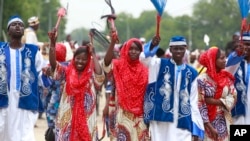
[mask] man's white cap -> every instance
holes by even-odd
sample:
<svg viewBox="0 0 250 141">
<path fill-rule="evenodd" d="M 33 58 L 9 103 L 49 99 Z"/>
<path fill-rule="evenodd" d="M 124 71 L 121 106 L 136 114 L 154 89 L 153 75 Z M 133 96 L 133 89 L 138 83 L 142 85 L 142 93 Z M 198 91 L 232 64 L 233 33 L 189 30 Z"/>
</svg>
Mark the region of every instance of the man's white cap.
<svg viewBox="0 0 250 141">
<path fill-rule="evenodd" d="M 31 17 L 28 19 L 28 22 L 29 26 L 33 26 L 39 24 L 39 18 L 35 16 Z"/>
</svg>

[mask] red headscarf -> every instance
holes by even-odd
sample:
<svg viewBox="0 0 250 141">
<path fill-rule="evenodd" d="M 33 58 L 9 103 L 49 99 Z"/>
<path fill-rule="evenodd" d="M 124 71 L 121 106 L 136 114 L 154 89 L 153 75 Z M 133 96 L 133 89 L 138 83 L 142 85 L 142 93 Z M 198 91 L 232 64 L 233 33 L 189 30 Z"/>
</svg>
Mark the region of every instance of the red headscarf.
<svg viewBox="0 0 250 141">
<path fill-rule="evenodd" d="M 219 71 L 221 72 L 216 72 L 216 66 L 217 54 L 219 50 L 219 48 L 215 47 L 211 47 L 205 52 L 201 54 L 199 60 L 200 64 L 206 67 L 207 68 L 206 72 L 211 79 L 215 82 L 217 87 L 216 90 L 214 97 L 216 99 L 222 98 L 221 97 L 223 91 L 223 88 L 228 85 L 228 86 L 234 83 L 234 76 L 228 72 L 224 70 Z M 211 105 L 207 104 L 208 110 L 208 114 L 210 121 L 214 120 L 216 116 L 216 105 Z"/>
<path fill-rule="evenodd" d="M 148 71 L 146 67 L 139 61 L 139 59 L 135 60 L 131 60 L 128 53 L 131 46 L 134 42 L 137 42 L 141 44 L 140 40 L 136 39 L 137 38 L 132 38 L 125 43 L 122 48 L 121 53 L 120 59 L 115 59 L 114 62 L 113 70 L 115 81 L 118 97 L 118 102 L 121 107 L 125 110 L 130 112 L 136 115 L 137 116 L 142 116 L 143 114 L 143 108 L 144 96 L 148 82 Z"/>
<path fill-rule="evenodd" d="M 62 43 L 56 43 L 56 60 L 59 62 L 65 62 L 66 60 L 66 46 Z"/>
<path fill-rule="evenodd" d="M 74 104 L 72 110 L 72 120 L 70 140 L 72 141 L 76 141 L 80 139 L 82 141 L 91 141 L 91 137 L 88 129 L 86 111 L 85 113 L 84 104 L 84 98 L 86 93 L 91 93 L 91 86 L 89 82 L 90 79 L 92 74 L 91 60 L 91 56 L 88 48 L 87 51 L 88 57 L 88 61 L 83 71 L 81 72 L 80 72 L 76 69 L 74 59 L 75 61 L 75 56 L 83 52 L 84 51 L 80 51 L 81 49 L 85 47 L 79 47 L 74 55 L 74 56 L 66 70 L 66 90 L 67 94 L 74 97 Z M 77 135 L 74 134 L 77 133 Z"/>
</svg>

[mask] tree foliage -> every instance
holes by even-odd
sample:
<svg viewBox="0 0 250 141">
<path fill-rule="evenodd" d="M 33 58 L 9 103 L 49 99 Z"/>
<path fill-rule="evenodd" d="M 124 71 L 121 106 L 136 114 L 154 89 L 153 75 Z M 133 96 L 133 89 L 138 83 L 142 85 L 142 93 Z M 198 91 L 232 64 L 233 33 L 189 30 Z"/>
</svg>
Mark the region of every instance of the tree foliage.
<svg viewBox="0 0 250 141">
<path fill-rule="evenodd" d="M 241 18 L 238 4 L 236 0 L 200 0 L 194 5 L 192 16 L 186 15 L 175 17 L 171 16 L 166 12 L 162 14 L 161 20 L 160 31 L 161 41 L 160 46 L 164 49 L 168 48 L 169 41 L 172 36 L 177 35 L 185 36 L 191 49 L 199 48 L 203 49 L 205 48 L 205 44 L 203 40 L 204 35 L 207 34 L 210 38 L 210 46 L 214 45 L 219 47 L 224 48 L 225 44 L 230 40 L 233 33 L 240 30 Z M 59 1 L 47 0 L 43 1 L 39 0 L 28 0 L 24 1 L 16 0 L 9 1 L 5 0 L 4 3 L 3 23 L 2 28 L 6 31 L 6 25 L 9 17 L 14 14 L 18 14 L 26 21 L 31 16 L 36 15 L 40 17 L 40 29 L 38 33 L 39 40 L 46 41 L 47 40 L 47 32 L 55 25 L 57 18 L 56 13 L 60 5 Z M 134 37 L 136 38 L 145 37 L 148 42 L 155 34 L 156 30 L 156 10 L 142 12 L 140 16 L 136 18 L 132 15 L 127 13 L 118 13 L 115 22 L 118 31 L 120 42 L 123 43 L 128 39 Z M 88 33 L 89 29 L 84 28 L 75 29 L 71 34 L 73 39 L 77 41 L 80 45 L 83 40 L 88 40 Z M 65 38 L 64 31 L 66 22 L 65 18 L 61 23 L 59 30 L 59 40 L 63 40 Z M 107 35 L 109 35 L 109 29 L 106 28 L 103 32 Z"/>
<path fill-rule="evenodd" d="M 231 40 L 232 34 L 235 32 L 240 30 L 241 18 L 238 5 L 236 0 L 200 0 L 199 2 L 195 4 L 193 11 L 193 18 L 195 25 L 194 23 L 193 32 L 196 34 L 193 34 L 193 40 L 195 47 L 200 48 L 204 47 L 203 38 L 204 34 L 208 34 L 210 38 L 210 45 L 212 46 L 214 45 L 223 48 L 226 44 L 227 41 Z"/>
<path fill-rule="evenodd" d="M 0 27 L 0 29 L 1 29 L 7 33 L 7 30 L 6 26 L 9 19 L 12 15 L 18 15 L 22 18 L 25 23 L 26 28 L 28 26 L 27 19 L 33 16 L 38 16 L 40 21 L 40 26 L 37 34 L 38 36 L 38 40 L 41 41 L 46 42 L 48 41 L 47 32 L 52 29 L 55 24 L 56 24 L 57 18 L 57 11 L 61 6 L 58 0 L 3 0 L 3 5 L 2 22 L 2 27 Z M 64 18 L 61 22 L 58 35 L 59 35 L 59 40 L 63 37 L 64 39 L 64 32 L 66 20 Z M 0 39 L 0 40 L 4 40 L 2 39 L 4 38 Z"/>
</svg>

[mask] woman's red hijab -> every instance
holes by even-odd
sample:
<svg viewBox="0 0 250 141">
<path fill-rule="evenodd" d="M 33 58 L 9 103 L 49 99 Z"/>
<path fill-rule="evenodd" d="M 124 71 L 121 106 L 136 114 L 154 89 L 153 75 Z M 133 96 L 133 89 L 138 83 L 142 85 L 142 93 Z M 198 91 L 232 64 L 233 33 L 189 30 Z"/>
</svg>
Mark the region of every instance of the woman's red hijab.
<svg viewBox="0 0 250 141">
<path fill-rule="evenodd" d="M 91 88 L 90 81 L 93 70 L 91 66 L 91 56 L 88 48 L 86 47 L 80 47 L 75 51 L 78 52 L 77 50 L 81 50 L 85 48 L 88 51 L 84 52 L 88 54 L 88 61 L 83 71 L 79 72 L 76 68 L 75 63 L 75 59 L 76 53 L 74 56 L 66 70 L 66 90 L 67 94 L 74 97 L 74 104 L 72 108 L 72 114 L 71 131 L 70 140 L 73 141 L 91 141 L 91 137 L 88 129 L 86 112 L 85 111 L 84 106 L 84 102 L 85 94 L 87 93 L 91 94 Z M 78 54 L 82 53 L 83 52 L 79 52 Z"/>
<path fill-rule="evenodd" d="M 134 42 L 142 43 L 138 40 L 140 39 L 133 38 L 129 40 L 122 46 L 121 53 L 120 51 L 121 55 L 119 59 L 115 59 L 113 63 L 113 70 L 118 97 L 118 102 L 121 107 L 125 110 L 130 112 L 136 115 L 137 116 L 142 116 L 143 114 L 143 108 L 144 96 L 148 82 L 148 70 L 139 60 L 131 60 L 128 53 L 131 46 Z"/>
<path fill-rule="evenodd" d="M 212 47 L 202 54 L 201 55 L 199 59 L 200 64 L 206 67 L 207 68 L 206 72 L 211 79 L 214 80 L 215 83 L 217 87 L 216 90 L 214 97 L 216 99 L 222 98 L 221 97 L 223 91 L 223 88 L 227 85 L 232 85 L 230 84 L 234 83 L 234 76 L 230 73 L 224 70 L 224 69 L 218 72 L 216 72 L 216 66 L 217 54 L 219 50 L 220 49 L 216 47 Z M 214 120 L 216 116 L 216 105 L 208 105 L 207 103 L 208 110 L 208 114 L 210 121 Z"/>
</svg>

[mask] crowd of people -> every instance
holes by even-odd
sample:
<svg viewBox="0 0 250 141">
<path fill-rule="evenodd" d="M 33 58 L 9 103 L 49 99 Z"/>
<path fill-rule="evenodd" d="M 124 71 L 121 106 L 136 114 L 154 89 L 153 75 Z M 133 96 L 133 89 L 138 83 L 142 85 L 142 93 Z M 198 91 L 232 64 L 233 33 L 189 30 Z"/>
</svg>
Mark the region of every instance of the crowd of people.
<svg viewBox="0 0 250 141">
<path fill-rule="evenodd" d="M 9 37 L 9 42 L 0 42 L 0 138 L 4 141 L 35 141 L 34 130 L 37 119 L 44 111 L 49 129 L 45 133 L 45 141 L 95 141 L 100 139 L 98 132 L 97 119 L 99 108 L 103 109 L 102 116 L 107 121 L 108 136 L 111 141 L 121 140 L 128 141 L 201 141 L 228 141 L 230 136 L 230 125 L 236 124 L 245 125 L 250 124 L 250 99 L 249 95 L 250 59 L 250 33 L 245 31 L 241 37 L 237 32 L 233 37 L 233 41 L 229 43 L 225 49 L 214 46 L 202 51 L 189 51 L 187 41 L 184 36 L 178 35 L 171 37 L 166 52 L 160 45 L 161 37 L 155 36 L 147 42 L 138 38 L 131 38 L 121 44 L 117 44 L 118 36 L 115 30 L 110 30 L 110 43 L 103 60 L 98 60 L 92 40 L 85 41 L 80 45 L 73 41 L 69 34 L 64 42 L 57 41 L 57 30 L 53 29 L 48 33 L 49 43 L 40 43 L 35 35 L 40 23 L 38 17 L 31 17 L 28 21 L 29 27 L 25 28 L 23 20 L 18 16 L 12 16 L 7 23 L 7 29 Z M 104 107 L 98 107 L 98 96 L 104 86 L 106 102 Z"/>
</svg>

